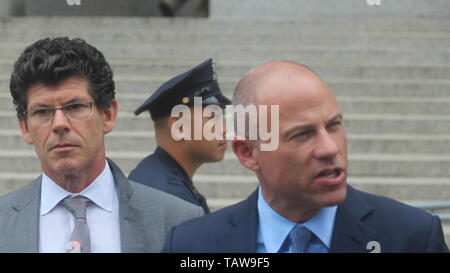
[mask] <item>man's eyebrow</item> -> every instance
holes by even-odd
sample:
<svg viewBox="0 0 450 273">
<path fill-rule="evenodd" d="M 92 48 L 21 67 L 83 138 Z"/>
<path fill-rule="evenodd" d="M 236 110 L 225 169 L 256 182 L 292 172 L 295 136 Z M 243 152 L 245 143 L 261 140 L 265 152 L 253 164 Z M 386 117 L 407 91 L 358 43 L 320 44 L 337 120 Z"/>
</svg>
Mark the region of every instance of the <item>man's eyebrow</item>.
<svg viewBox="0 0 450 273">
<path fill-rule="evenodd" d="M 43 103 L 37 103 L 35 104 L 30 106 L 30 109 L 41 108 L 47 108 L 52 107 L 47 104 Z"/>
<path fill-rule="evenodd" d="M 40 103 L 40 102 L 35 104 L 30 107 L 30 109 L 39 108 L 53 108 L 56 106 L 49 105 L 45 103 Z M 77 98 L 79 97 L 75 98 L 74 98 L 68 101 L 63 104 L 62 105 L 62 106 L 71 104 L 84 101 L 86 101 L 89 99 Z"/>
<path fill-rule="evenodd" d="M 287 137 L 295 131 L 306 131 L 313 128 L 313 125 L 305 123 L 306 124 L 302 124 L 295 126 L 287 131 L 283 134 L 283 137 Z M 343 119 L 343 115 L 342 113 L 338 113 L 335 115 L 326 122 L 327 124 L 333 122 L 337 120 L 341 120 Z"/>
<path fill-rule="evenodd" d="M 80 102 L 89 101 L 88 99 L 77 98 L 73 98 L 75 99 L 72 99 L 64 103 L 63 105 L 67 105 Z"/>
<path fill-rule="evenodd" d="M 306 131 L 313 128 L 313 125 L 305 123 L 306 124 L 303 124 L 297 125 L 292 128 L 291 128 L 283 134 L 283 137 L 287 137 L 291 134 L 296 131 Z"/>
<path fill-rule="evenodd" d="M 329 120 L 327 123 L 332 122 L 338 120 L 343 120 L 343 114 L 341 113 L 339 113 L 337 114 L 330 119 Z"/>
</svg>

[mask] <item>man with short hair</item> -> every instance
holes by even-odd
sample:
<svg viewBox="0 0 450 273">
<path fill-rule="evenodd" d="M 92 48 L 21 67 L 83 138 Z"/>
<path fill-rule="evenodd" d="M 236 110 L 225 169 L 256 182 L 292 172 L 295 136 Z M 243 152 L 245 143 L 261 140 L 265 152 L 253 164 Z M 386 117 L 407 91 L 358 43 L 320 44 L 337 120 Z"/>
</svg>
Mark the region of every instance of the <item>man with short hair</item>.
<svg viewBox="0 0 450 273">
<path fill-rule="evenodd" d="M 149 112 L 154 124 L 157 148 L 154 153 L 144 158 L 129 174 L 129 179 L 174 195 L 182 199 L 202 207 L 205 213 L 209 213 L 210 209 L 204 196 L 198 192 L 192 180 L 194 174 L 200 166 L 208 162 L 218 162 L 223 159 L 227 146 L 227 142 L 225 138 L 226 128 L 223 124 L 223 108 L 232 102 L 222 94 L 217 81 L 212 59 L 208 59 L 195 67 L 169 80 L 163 84 L 140 106 L 135 111 L 136 116 L 145 111 Z M 218 133 L 210 137 L 204 135 L 204 127 L 209 121 L 218 124 L 212 129 Z M 176 106 L 183 106 L 188 109 L 184 115 L 171 115 Z M 204 110 L 207 106 L 219 108 L 219 110 L 208 114 Z M 199 99 L 199 104 L 195 105 L 195 99 Z M 176 126 L 184 123 L 185 126 Z M 197 122 L 200 126 L 195 128 Z"/>
<path fill-rule="evenodd" d="M 255 173 L 259 181 L 259 187 L 248 199 L 201 218 L 188 221 L 174 228 L 169 234 L 164 248 L 164 252 L 256 252 L 260 253 L 309 252 L 327 253 L 336 252 L 449 252 L 444 240 L 440 219 L 426 212 L 387 198 L 359 191 L 347 185 L 347 141 L 342 113 L 331 90 L 313 71 L 300 64 L 284 61 L 274 61 L 259 66 L 253 69 L 240 81 L 235 90 L 233 101 L 235 105 L 279 105 L 279 147 L 271 152 L 261 149 L 261 140 L 237 138 L 232 144 L 233 150 L 241 164 Z M 267 119 L 268 124 L 274 123 Z"/>
<path fill-rule="evenodd" d="M 34 147 L 41 164 L 42 175 L 27 186 L 0 198 L 0 252 L 159 252 L 162 248 L 166 233 L 172 226 L 201 215 L 201 209 L 165 193 L 142 186 L 127 179 L 116 164 L 105 156 L 104 136 L 113 130 L 117 120 L 118 105 L 116 100 L 112 70 L 101 52 L 81 39 L 60 38 L 42 39 L 27 47 L 15 64 L 11 78 L 10 89 L 16 109 L 23 138 Z"/>
</svg>

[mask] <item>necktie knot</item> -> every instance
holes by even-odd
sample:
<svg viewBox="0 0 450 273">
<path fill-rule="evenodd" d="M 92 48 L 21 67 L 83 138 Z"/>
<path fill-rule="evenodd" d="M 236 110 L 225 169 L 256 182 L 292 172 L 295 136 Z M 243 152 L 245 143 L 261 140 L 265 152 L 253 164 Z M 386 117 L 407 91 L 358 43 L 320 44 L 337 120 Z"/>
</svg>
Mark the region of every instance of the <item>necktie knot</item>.
<svg viewBox="0 0 450 273">
<path fill-rule="evenodd" d="M 62 202 L 62 203 L 72 214 L 76 219 L 86 219 L 86 208 L 90 200 L 87 198 L 83 196 L 79 196 L 73 197 L 67 196 Z"/>
<path fill-rule="evenodd" d="M 305 253 L 307 248 L 307 246 L 311 238 L 312 234 L 312 233 L 309 229 L 305 227 L 300 225 L 296 225 L 291 231 L 289 234 L 290 241 L 292 246 L 293 252 L 298 253 Z"/>
</svg>

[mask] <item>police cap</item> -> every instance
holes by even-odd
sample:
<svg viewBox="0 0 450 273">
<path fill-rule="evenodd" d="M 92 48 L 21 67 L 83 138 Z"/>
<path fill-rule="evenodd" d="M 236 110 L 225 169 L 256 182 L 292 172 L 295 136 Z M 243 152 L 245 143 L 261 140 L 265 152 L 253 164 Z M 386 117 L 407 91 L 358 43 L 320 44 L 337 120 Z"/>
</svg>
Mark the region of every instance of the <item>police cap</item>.
<svg viewBox="0 0 450 273">
<path fill-rule="evenodd" d="M 222 94 L 217 81 L 212 58 L 204 62 L 186 72 L 183 73 L 171 79 L 163 84 L 139 107 L 134 111 L 134 115 L 138 115 L 144 111 L 148 110 L 150 112 L 152 120 L 156 121 L 170 114 L 172 109 L 175 105 L 182 104 L 189 106 L 194 104 L 194 97 L 201 97 L 203 106 L 214 104 L 223 107 L 232 102 Z"/>
</svg>

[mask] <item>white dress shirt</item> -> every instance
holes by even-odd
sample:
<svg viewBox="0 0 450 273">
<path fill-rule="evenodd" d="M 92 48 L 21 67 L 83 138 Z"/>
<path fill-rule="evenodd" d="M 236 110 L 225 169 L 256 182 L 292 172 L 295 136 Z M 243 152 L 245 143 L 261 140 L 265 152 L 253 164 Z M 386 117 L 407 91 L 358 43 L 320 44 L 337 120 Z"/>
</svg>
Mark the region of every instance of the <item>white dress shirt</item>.
<svg viewBox="0 0 450 273">
<path fill-rule="evenodd" d="M 73 196 L 82 195 L 88 198 L 93 202 L 87 208 L 87 219 L 90 233 L 91 247 L 91 252 L 121 252 L 120 235 L 119 210 L 119 204 L 114 179 L 108 163 L 106 162 L 104 171 L 85 189 L 80 193 L 74 194 L 67 191 L 58 185 L 50 178 L 43 173 L 42 178 L 41 199 L 40 210 L 39 233 L 39 252 L 44 253 L 51 252 L 56 253 L 66 252 L 66 246 L 74 227 L 74 218 L 67 208 L 60 204 L 61 200 L 68 196 Z"/>
</svg>

